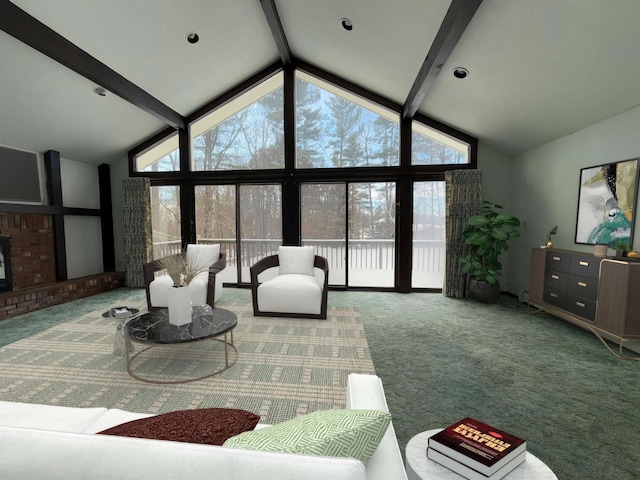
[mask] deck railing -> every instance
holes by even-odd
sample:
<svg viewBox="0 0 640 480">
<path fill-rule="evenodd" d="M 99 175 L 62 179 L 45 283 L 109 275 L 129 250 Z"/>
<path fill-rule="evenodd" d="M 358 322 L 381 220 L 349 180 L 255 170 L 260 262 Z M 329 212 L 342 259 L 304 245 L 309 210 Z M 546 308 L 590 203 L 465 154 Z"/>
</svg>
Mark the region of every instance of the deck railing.
<svg viewBox="0 0 640 480">
<path fill-rule="evenodd" d="M 393 270 L 395 266 L 395 243 L 393 239 L 377 239 L 373 240 L 349 240 L 349 269 L 372 270 Z M 413 244 L 413 270 L 444 272 L 445 244 L 444 240 L 415 240 Z M 317 254 L 328 259 L 330 269 L 345 269 L 346 253 L 345 240 L 311 240 L 303 240 L 304 245 L 315 247 Z M 257 260 L 276 253 L 281 244 L 281 240 L 258 239 L 241 240 L 242 256 L 242 267 L 251 267 Z M 206 239 L 200 238 L 197 243 L 206 244 L 220 244 L 222 252 L 226 254 L 228 266 L 237 265 L 237 244 L 235 239 Z M 172 241 L 154 243 L 154 257 L 159 258 L 181 252 L 180 240 Z"/>
</svg>

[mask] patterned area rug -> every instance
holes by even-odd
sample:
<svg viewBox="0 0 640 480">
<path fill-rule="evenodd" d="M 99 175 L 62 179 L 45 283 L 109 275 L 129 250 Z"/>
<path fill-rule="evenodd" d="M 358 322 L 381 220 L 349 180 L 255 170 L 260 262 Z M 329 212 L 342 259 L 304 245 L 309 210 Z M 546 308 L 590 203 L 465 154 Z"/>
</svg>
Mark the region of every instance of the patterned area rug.
<svg viewBox="0 0 640 480">
<path fill-rule="evenodd" d="M 102 316 L 103 311 L 91 312 L 22 340 L 10 344 L 0 349 L 0 400 L 85 407 L 101 406 L 145 413 L 161 413 L 175 410 L 214 407 L 241 408 L 260 414 L 262 423 L 277 423 L 311 411 L 345 407 L 346 380 L 349 373 L 375 373 L 359 312 L 352 308 L 330 308 L 327 321 L 262 317 L 253 317 L 250 304 L 220 304 L 238 315 L 238 325 L 234 331 L 234 342 L 239 352 L 238 360 L 231 368 L 214 377 L 184 384 L 158 385 L 141 382 L 128 375 L 122 345 L 116 334 L 120 321 Z M 186 345 L 153 347 L 136 359 L 132 367 L 137 374 L 167 381 L 200 376 L 219 368 L 224 362 L 223 344 L 219 342 L 201 341 Z M 135 300 L 125 304 L 145 311 L 145 303 Z M 134 348 L 139 351 L 142 347 L 137 343 Z"/>
</svg>

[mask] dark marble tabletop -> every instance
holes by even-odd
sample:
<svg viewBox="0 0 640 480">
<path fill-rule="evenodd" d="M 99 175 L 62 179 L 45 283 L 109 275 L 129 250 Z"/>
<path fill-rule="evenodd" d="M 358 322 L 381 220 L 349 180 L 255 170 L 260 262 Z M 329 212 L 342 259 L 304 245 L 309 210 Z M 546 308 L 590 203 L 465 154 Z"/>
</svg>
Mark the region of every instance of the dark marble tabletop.
<svg viewBox="0 0 640 480">
<path fill-rule="evenodd" d="M 170 344 L 190 342 L 218 336 L 233 330 L 237 324 L 237 317 L 233 312 L 220 308 L 212 308 L 208 306 L 193 307 L 192 322 L 181 326 L 173 325 L 169 323 L 168 309 L 158 309 L 142 315 L 127 322 L 124 327 L 124 333 L 131 339 L 137 342 L 160 344 Z"/>
</svg>

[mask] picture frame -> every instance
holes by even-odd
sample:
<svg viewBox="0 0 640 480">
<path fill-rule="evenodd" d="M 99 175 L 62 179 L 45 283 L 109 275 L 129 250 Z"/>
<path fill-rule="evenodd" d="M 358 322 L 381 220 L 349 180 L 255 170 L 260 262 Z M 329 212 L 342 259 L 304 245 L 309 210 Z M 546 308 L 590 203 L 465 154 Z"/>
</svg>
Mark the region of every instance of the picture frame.
<svg viewBox="0 0 640 480">
<path fill-rule="evenodd" d="M 11 255 L 10 246 L 10 237 L 0 237 L 0 292 L 9 291 L 13 290 L 12 289 Z"/>
<path fill-rule="evenodd" d="M 632 245 L 635 222 L 635 211 L 638 193 L 639 169 L 640 158 L 619 161 L 580 169 L 580 178 L 575 240 L 576 244 L 603 245 L 610 245 L 617 240 L 627 240 Z"/>
</svg>

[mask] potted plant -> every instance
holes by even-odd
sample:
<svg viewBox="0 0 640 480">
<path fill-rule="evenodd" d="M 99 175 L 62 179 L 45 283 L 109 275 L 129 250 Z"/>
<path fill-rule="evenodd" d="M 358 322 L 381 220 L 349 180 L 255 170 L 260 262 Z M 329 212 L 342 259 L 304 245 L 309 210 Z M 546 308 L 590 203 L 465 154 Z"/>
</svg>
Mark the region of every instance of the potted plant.
<svg viewBox="0 0 640 480">
<path fill-rule="evenodd" d="M 469 275 L 468 293 L 469 297 L 485 303 L 494 303 L 500 298 L 500 286 L 497 278 L 501 273 L 502 266 L 498 259 L 499 255 L 508 248 L 509 239 L 520 236 L 517 228 L 520 224 L 519 219 L 507 214 L 498 212 L 504 207 L 484 200 L 480 215 L 471 216 L 468 221 L 468 227 L 463 233 L 466 244 L 470 246 L 470 251 L 460 259 L 462 266 L 462 272 Z"/>
<path fill-rule="evenodd" d="M 627 252 L 631 251 L 631 246 L 628 239 L 617 239 L 610 244 L 608 247 L 616 251 L 616 256 L 621 257 L 626 256 Z"/>
</svg>

